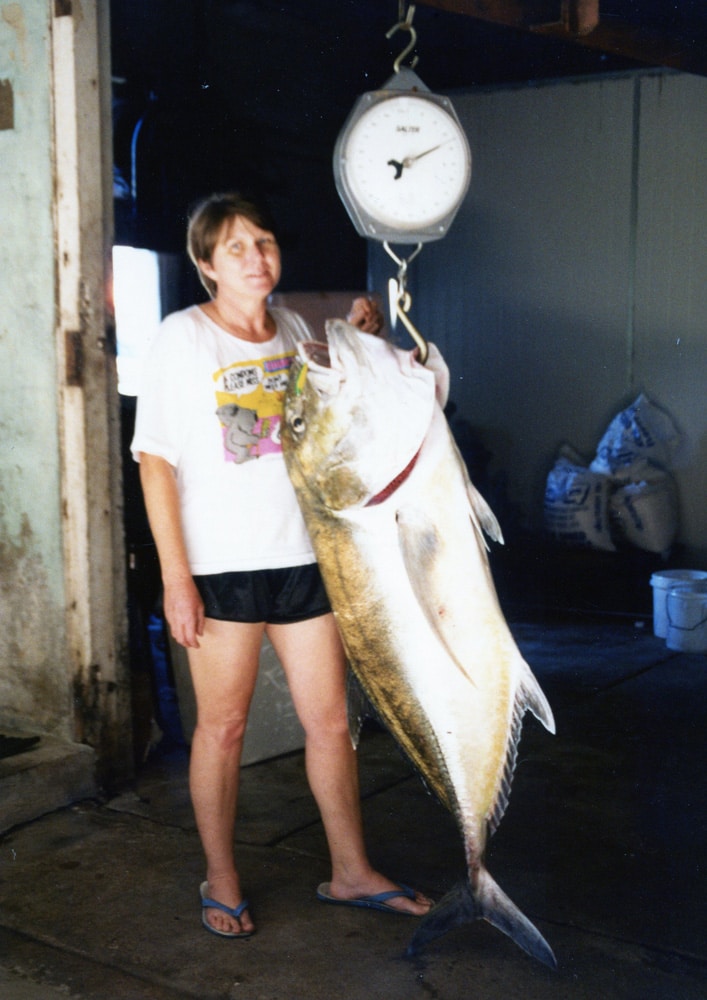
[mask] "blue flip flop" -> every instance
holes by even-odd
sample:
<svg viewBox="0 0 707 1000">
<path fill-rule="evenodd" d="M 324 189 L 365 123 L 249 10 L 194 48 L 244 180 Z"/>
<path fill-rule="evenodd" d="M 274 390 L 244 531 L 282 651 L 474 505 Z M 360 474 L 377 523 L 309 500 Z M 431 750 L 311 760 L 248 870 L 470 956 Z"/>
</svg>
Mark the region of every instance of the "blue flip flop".
<svg viewBox="0 0 707 1000">
<path fill-rule="evenodd" d="M 348 899 L 335 897 L 330 894 L 330 883 L 321 883 L 317 891 L 317 899 L 330 904 L 371 909 L 404 916 L 418 916 L 418 915 L 389 905 L 388 900 L 402 896 L 414 900 L 417 896 L 413 889 L 403 884 L 399 884 L 397 888 L 376 894 L 357 897 Z"/>
<path fill-rule="evenodd" d="M 217 901 L 210 898 L 205 894 L 208 892 L 208 881 L 203 881 L 200 887 L 200 891 L 202 910 L 202 923 L 205 928 L 213 934 L 221 937 L 233 939 L 251 937 L 254 931 L 229 932 L 216 929 L 208 922 L 207 917 L 206 910 L 214 908 L 222 911 L 238 920 L 245 910 L 249 908 L 249 902 L 245 899 L 235 908 L 231 908 Z"/>
</svg>

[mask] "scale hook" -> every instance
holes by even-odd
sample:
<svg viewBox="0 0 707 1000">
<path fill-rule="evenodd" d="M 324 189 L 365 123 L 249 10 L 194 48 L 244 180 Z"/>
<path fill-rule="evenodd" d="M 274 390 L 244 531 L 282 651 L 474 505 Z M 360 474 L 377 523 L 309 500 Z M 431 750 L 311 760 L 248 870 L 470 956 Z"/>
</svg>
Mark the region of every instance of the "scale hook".
<svg viewBox="0 0 707 1000">
<path fill-rule="evenodd" d="M 407 11 L 405 18 L 402 17 L 403 4 L 402 0 L 399 5 L 400 19 L 386 34 L 386 38 L 390 39 L 398 30 L 403 30 L 409 32 L 410 36 L 410 40 L 408 44 L 399 55 L 394 63 L 394 69 L 395 73 L 399 73 L 403 62 L 414 49 L 417 41 L 417 34 L 412 25 L 412 21 L 415 10 L 415 5 L 410 5 Z M 418 61 L 418 57 L 416 55 L 410 64 L 410 69 L 414 68 Z"/>
</svg>

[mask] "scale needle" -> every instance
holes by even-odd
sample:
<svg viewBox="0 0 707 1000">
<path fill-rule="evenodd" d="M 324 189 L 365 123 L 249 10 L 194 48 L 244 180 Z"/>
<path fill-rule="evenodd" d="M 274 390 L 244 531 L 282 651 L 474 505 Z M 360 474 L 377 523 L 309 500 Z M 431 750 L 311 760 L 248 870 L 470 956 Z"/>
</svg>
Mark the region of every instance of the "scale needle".
<svg viewBox="0 0 707 1000">
<path fill-rule="evenodd" d="M 412 167 L 413 163 L 441 147 L 446 143 L 442 142 L 418 154 L 405 157 L 402 161 L 391 159 L 387 161 L 387 165 L 393 166 L 395 171 L 394 180 L 401 178 L 404 167 Z"/>
<path fill-rule="evenodd" d="M 403 167 L 409 167 L 416 161 L 427 155 L 432 152 L 440 148 L 444 143 L 438 143 L 438 144 L 430 148 L 419 154 L 412 156 L 406 157 L 403 161 Z"/>
</svg>

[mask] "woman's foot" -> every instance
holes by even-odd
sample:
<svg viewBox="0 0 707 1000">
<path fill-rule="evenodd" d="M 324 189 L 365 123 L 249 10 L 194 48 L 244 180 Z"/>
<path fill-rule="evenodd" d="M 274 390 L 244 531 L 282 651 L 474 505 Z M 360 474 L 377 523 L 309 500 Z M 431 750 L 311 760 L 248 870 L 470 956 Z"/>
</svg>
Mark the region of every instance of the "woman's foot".
<svg viewBox="0 0 707 1000">
<path fill-rule="evenodd" d="M 327 902 L 375 909 L 415 916 L 423 916 L 434 906 L 433 901 L 421 893 L 401 884 L 397 884 L 374 872 L 371 877 L 358 883 L 347 883 L 342 880 L 321 884 L 317 892 L 318 898 Z"/>
<path fill-rule="evenodd" d="M 243 938 L 251 936 L 254 932 L 255 928 L 248 910 L 248 901 L 241 898 L 231 905 L 232 900 L 239 895 L 238 891 L 228 890 L 225 884 L 221 889 L 205 880 L 201 885 L 200 892 L 202 903 L 202 922 L 204 927 L 211 932 L 219 936 L 231 938 Z"/>
</svg>

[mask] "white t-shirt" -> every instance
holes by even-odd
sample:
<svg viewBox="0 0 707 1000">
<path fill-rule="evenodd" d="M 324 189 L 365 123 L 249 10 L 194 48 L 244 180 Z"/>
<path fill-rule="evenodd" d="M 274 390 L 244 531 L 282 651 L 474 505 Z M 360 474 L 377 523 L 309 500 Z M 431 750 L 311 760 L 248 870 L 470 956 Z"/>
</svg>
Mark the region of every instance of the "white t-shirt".
<svg viewBox="0 0 707 1000">
<path fill-rule="evenodd" d="M 141 381 L 132 451 L 137 461 L 141 452 L 162 457 L 176 469 L 183 529 L 191 571 L 195 575 L 296 566 L 316 561 L 285 465 L 280 440 L 283 400 L 290 366 L 299 341 L 313 338 L 312 331 L 301 317 L 286 308 L 270 308 L 277 327 L 276 336 L 264 343 L 250 343 L 231 335 L 214 323 L 198 305 L 166 316 L 149 351 Z"/>
</svg>

